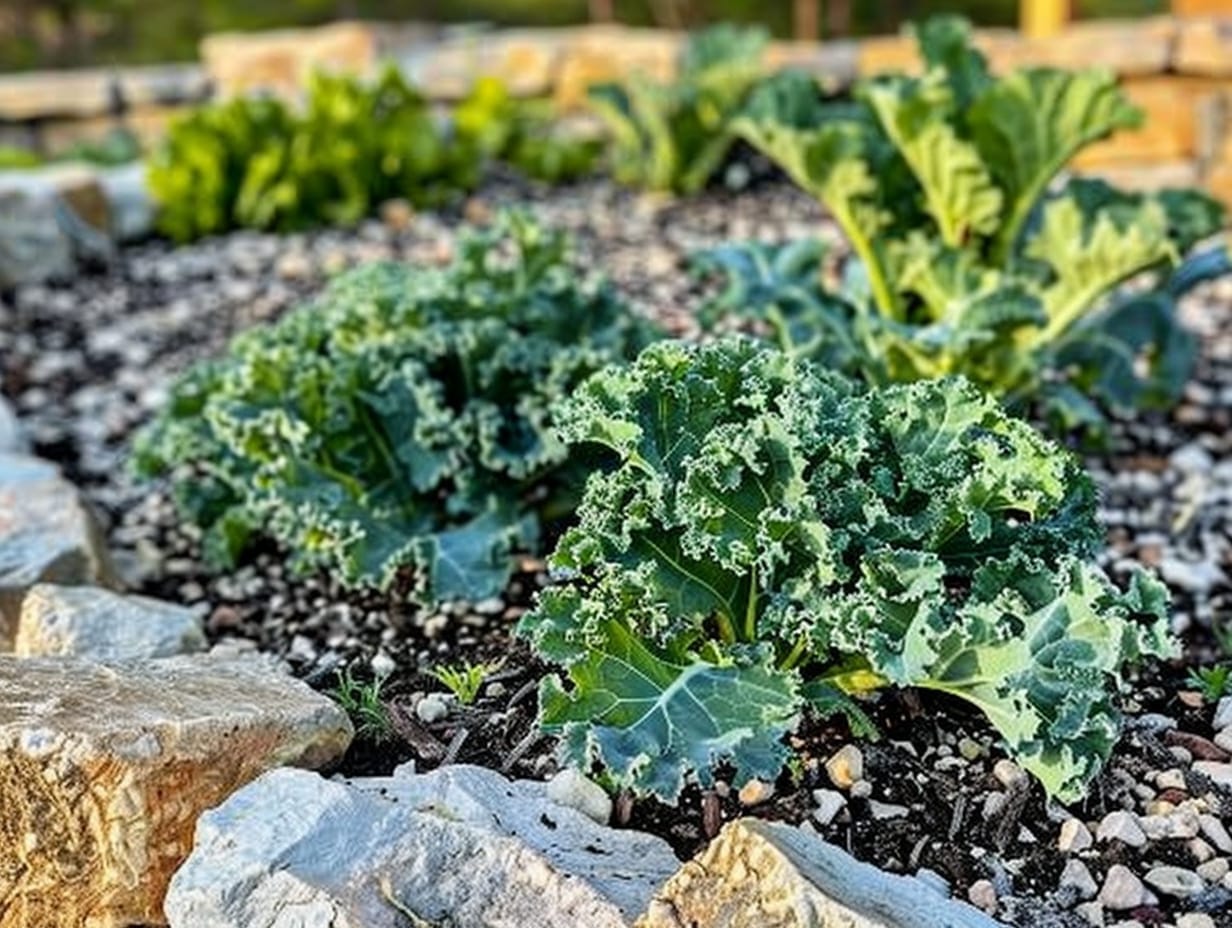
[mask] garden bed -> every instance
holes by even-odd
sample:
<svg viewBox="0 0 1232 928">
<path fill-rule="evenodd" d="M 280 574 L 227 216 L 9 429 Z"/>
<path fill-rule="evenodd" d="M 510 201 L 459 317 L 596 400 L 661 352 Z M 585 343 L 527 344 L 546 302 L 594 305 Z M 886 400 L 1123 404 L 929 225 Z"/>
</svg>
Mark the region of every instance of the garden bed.
<svg viewBox="0 0 1232 928">
<path fill-rule="evenodd" d="M 353 230 L 276 237 L 242 232 L 177 248 L 158 242 L 122 250 L 115 263 L 61 285 L 25 286 L 0 302 L 0 391 L 13 398 L 38 454 L 58 462 L 103 514 L 110 546 L 128 585 L 141 592 L 200 608 L 213 642 L 278 655 L 315 687 L 330 691 L 345 668 L 361 681 L 384 675 L 383 696 L 392 707 L 394 734 L 382 742 L 361 735 L 342 766 L 343 773 L 384 773 L 413 758 L 422 770 L 447 761 L 476 763 L 539 780 L 555 769 L 551 740 L 535 732 L 535 687 L 543 670 L 511 629 L 546 578 L 544 564 L 527 560 L 502 599 L 419 611 L 399 595 L 347 593 L 323 577 L 292 577 L 274 548 L 253 552 L 237 570 L 220 576 L 202 564 L 196 533 L 180 523 L 164 490 L 136 483 L 127 473 L 128 440 L 162 404 L 171 381 L 193 361 L 219 353 L 234 332 L 276 318 L 339 269 L 381 257 L 436 264 L 449 259 L 456 228 L 510 204 L 529 204 L 548 224 L 573 232 L 585 264 L 604 269 L 634 306 L 677 334 L 696 335 L 694 315 L 706 288 L 686 271 L 692 249 L 736 238 L 783 239 L 815 234 L 821 217 L 815 201 L 786 184 L 762 180 L 740 193 L 718 190 L 674 203 L 641 196 L 599 181 L 551 191 L 499 178 L 457 211 L 413 216 L 396 209 Z M 1057 848 L 1063 815 L 999 752 L 992 730 L 975 711 L 942 698 L 885 692 L 871 710 L 884 738 L 859 745 L 870 795 L 851 798 L 827 824 L 817 820 L 814 790 L 833 788 L 824 763 L 853 739 L 842 722 L 808 723 L 793 737 L 803 763 L 762 793 L 690 789 L 677 809 L 646 800 L 617 800 L 615 821 L 659 834 L 686 858 L 747 805 L 757 816 L 809 824 L 862 859 L 894 872 L 932 870 L 962 898 L 985 879 L 1002 899 L 999 917 L 1023 925 L 1087 925 L 1073 910 L 1079 890 L 1057 891 L 1068 856 Z M 1203 287 L 1183 303 L 1184 322 L 1201 336 L 1201 358 L 1184 400 L 1173 412 L 1114 424 L 1112 451 L 1087 461 L 1102 490 L 1101 514 L 1110 541 L 1101 562 L 1117 578 L 1139 563 L 1158 570 L 1173 592 L 1173 618 L 1186 648 L 1183 661 L 1147 667 L 1126 698 L 1131 721 L 1111 761 L 1075 815 L 1092 823 L 1121 808 L 1152 815 L 1191 796 L 1211 795 L 1223 820 L 1232 820 L 1232 784 L 1217 785 L 1190 762 L 1227 763 L 1229 753 L 1211 742 L 1215 707 L 1187 688 L 1187 669 L 1226 660 L 1211 629 L 1232 610 L 1232 528 L 1232 286 L 1226 281 Z M 1100 841 L 1082 857 L 1098 884 L 1113 863 L 1144 873 L 1157 862 L 1192 870 L 1204 863 L 1201 840 L 1216 858 L 1232 853 L 1202 827 L 1142 844 Z M 448 715 L 417 711 L 423 694 L 444 690 L 426 671 L 466 661 L 499 662 L 473 707 L 452 706 Z M 1162 925 L 1183 911 L 1210 911 L 1219 925 L 1231 925 L 1232 889 L 1219 879 L 1186 900 L 1157 891 L 1158 904 L 1125 907 L 1121 917 Z"/>
</svg>

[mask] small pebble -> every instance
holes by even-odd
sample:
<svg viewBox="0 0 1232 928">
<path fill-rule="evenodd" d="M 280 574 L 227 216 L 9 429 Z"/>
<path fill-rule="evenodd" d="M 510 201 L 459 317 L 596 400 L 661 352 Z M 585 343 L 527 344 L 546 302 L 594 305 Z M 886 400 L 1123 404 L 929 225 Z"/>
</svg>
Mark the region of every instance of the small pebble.
<svg viewBox="0 0 1232 928">
<path fill-rule="evenodd" d="M 864 762 L 863 755 L 859 748 L 854 745 L 848 744 L 841 748 L 826 761 L 825 768 L 832 783 L 840 789 L 850 789 L 855 783 L 863 778 L 864 772 Z"/>
<path fill-rule="evenodd" d="M 1163 814 L 1153 814 L 1140 817 L 1137 822 L 1142 832 L 1151 840 L 1186 839 L 1196 837 L 1200 830 L 1200 821 L 1196 814 L 1187 810 L 1178 810 Z"/>
<path fill-rule="evenodd" d="M 1211 916 L 1205 913 L 1197 912 L 1191 912 L 1179 916 L 1175 922 L 1176 928 L 1216 928 L 1216 924 Z"/>
<path fill-rule="evenodd" d="M 968 890 L 968 900 L 974 905 L 991 915 L 995 913 L 998 905 L 998 894 L 992 882 L 986 879 L 980 879 L 971 884 Z"/>
<path fill-rule="evenodd" d="M 1084 902 L 1075 908 L 1075 912 L 1093 926 L 1097 926 L 1097 928 L 1102 928 L 1105 924 L 1104 914 L 1102 905 L 1098 902 Z"/>
<path fill-rule="evenodd" d="M 959 753 L 964 759 L 970 762 L 986 755 L 987 749 L 978 742 L 971 738 L 965 736 L 959 739 L 957 746 Z"/>
<path fill-rule="evenodd" d="M 871 814 L 874 819 L 881 820 L 904 817 L 908 815 L 910 810 L 904 806 L 890 803 L 886 803 L 875 800 L 869 800 L 869 806 Z"/>
<path fill-rule="evenodd" d="M 1002 786 L 1008 790 L 1025 787 L 1029 782 L 1028 774 L 1014 762 L 1007 759 L 1001 759 L 993 766 L 993 775 Z"/>
<path fill-rule="evenodd" d="M 873 789 L 872 784 L 866 780 L 858 780 L 851 785 L 850 794 L 854 798 L 866 799 L 872 795 Z"/>
<path fill-rule="evenodd" d="M 1209 883 L 1215 884 L 1221 882 L 1229 872 L 1230 868 L 1229 859 L 1220 857 L 1213 859 L 1199 865 L 1196 869 L 1196 873 Z"/>
<path fill-rule="evenodd" d="M 1147 841 L 1146 836 L 1136 817 L 1132 813 L 1125 810 L 1117 810 L 1107 814 L 1101 821 L 1096 832 L 1096 838 L 1100 843 L 1116 840 L 1128 846 L 1137 848 L 1145 845 Z"/>
<path fill-rule="evenodd" d="M 818 789 L 813 791 L 812 795 L 817 807 L 812 813 L 813 818 L 822 825 L 829 825 L 846 805 L 846 800 L 840 792 L 824 789 Z"/>
<path fill-rule="evenodd" d="M 1080 899 L 1087 900 L 1094 898 L 1099 888 L 1085 863 L 1076 859 L 1069 859 L 1062 872 L 1059 882 L 1060 887 L 1073 887 Z"/>
<path fill-rule="evenodd" d="M 1208 777 L 1217 784 L 1225 786 L 1232 786 L 1232 763 L 1204 760 L 1194 761 L 1193 768 L 1194 772 L 1199 773 Z"/>
<path fill-rule="evenodd" d="M 1113 864 L 1110 868 L 1098 896 L 1098 900 L 1103 907 L 1115 911 L 1126 911 L 1147 904 L 1149 894 L 1143 883 L 1135 874 L 1122 864 Z"/>
<path fill-rule="evenodd" d="M 1076 818 L 1071 818 L 1062 823 L 1058 840 L 1058 849 L 1064 853 L 1071 853 L 1081 851 L 1091 847 L 1094 843 L 1090 831 L 1082 821 Z"/>
<path fill-rule="evenodd" d="M 1224 696 L 1219 701 L 1216 708 L 1212 724 L 1212 729 L 1218 732 L 1232 727 L 1232 696 Z"/>
<path fill-rule="evenodd" d="M 611 797 L 597 784 L 572 767 L 567 767 L 559 772 L 548 781 L 546 788 L 547 798 L 557 804 L 576 809 L 599 824 L 606 825 L 610 819 L 613 805 Z"/>
<path fill-rule="evenodd" d="M 1232 854 L 1232 836 L 1219 818 L 1210 814 L 1200 814 L 1198 818 L 1200 829 L 1205 838 L 1220 852 L 1226 854 Z"/>
<path fill-rule="evenodd" d="M 774 796 L 775 792 L 774 784 L 756 778 L 750 780 L 739 789 L 737 796 L 740 803 L 746 807 L 752 807 L 765 802 Z"/>
<path fill-rule="evenodd" d="M 426 724 L 432 724 L 446 718 L 449 714 L 449 707 L 442 698 L 433 693 L 421 699 L 416 705 L 415 710 L 417 717 Z"/>
<path fill-rule="evenodd" d="M 1166 865 L 1152 868 L 1145 876 L 1145 883 L 1162 894 L 1178 898 L 1187 898 L 1205 889 L 1205 882 L 1196 872 L 1177 866 Z"/>
</svg>

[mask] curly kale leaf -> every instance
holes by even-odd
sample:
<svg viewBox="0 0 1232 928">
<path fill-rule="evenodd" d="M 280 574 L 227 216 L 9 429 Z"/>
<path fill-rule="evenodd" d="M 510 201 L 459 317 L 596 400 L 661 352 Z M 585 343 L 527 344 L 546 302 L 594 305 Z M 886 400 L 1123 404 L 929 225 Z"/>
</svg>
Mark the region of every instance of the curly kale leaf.
<svg viewBox="0 0 1232 928">
<path fill-rule="evenodd" d="M 805 269 L 793 268 L 782 299 L 760 285 L 739 312 L 760 335 L 768 331 L 786 348 L 783 304 L 807 308 L 806 338 L 793 340 L 813 357 L 854 371 L 875 384 L 962 375 L 1001 397 L 1012 410 L 1043 410 L 1054 422 L 1081 426 L 1088 440 L 1105 437 L 1104 414 L 1173 400 L 1193 363 L 1171 302 L 1193 283 L 1225 271 L 1218 252 L 1199 262 L 1184 262 L 1185 253 L 1220 230 L 1225 216 L 1219 203 L 1194 189 L 1133 195 L 1092 180 L 1071 180 L 1052 193 L 1058 175 L 1079 151 L 1141 120 L 1112 75 L 1098 71 L 1024 70 L 993 78 L 962 21 L 948 17 L 926 22 L 915 31 L 927 69 L 918 79 L 889 74 L 859 83 L 853 103 L 797 105 L 789 94 L 755 93 L 736 126 L 737 133 L 777 162 L 801 187 L 819 199 L 841 228 L 852 252 L 838 276 L 843 286 L 811 285 L 805 303 L 797 288 Z M 1117 316 L 1133 331 L 1120 339 Z M 731 277 L 748 270 L 728 261 Z M 1106 376 L 1100 365 L 1114 364 L 1116 376 Z"/>
<path fill-rule="evenodd" d="M 1011 752 L 1055 795 L 1072 800 L 1105 760 L 1119 726 L 1113 700 L 1122 673 L 1133 661 L 1168 650 L 1162 587 L 1142 577 L 1124 594 L 1088 561 L 1101 540 L 1093 486 L 1073 457 L 1003 411 L 997 402 L 960 380 L 940 380 L 869 390 L 777 351 L 737 338 L 700 348 L 665 342 L 647 348 L 631 367 L 600 372 L 575 392 L 558 419 L 566 441 L 603 446 L 618 463 L 589 477 L 575 526 L 564 534 L 552 559 L 563 584 L 546 592 L 519 628 L 545 658 L 565 666 L 567 678 L 544 685 L 542 717 L 576 763 L 606 766 L 618 782 L 672 801 L 689 778 L 708 783 L 713 762 L 729 762 L 739 778 L 772 775 L 782 757 L 749 731 L 779 739 L 805 705 L 865 722 L 848 696 L 872 684 L 928 688 L 967 700 L 984 712 Z"/>
<path fill-rule="evenodd" d="M 139 473 L 173 475 L 185 516 L 206 530 L 206 551 L 222 563 L 233 561 L 256 534 L 270 535 L 284 546 L 295 569 L 327 569 L 348 585 L 388 588 L 405 569 L 420 576 L 424 599 L 484 598 L 501 591 L 516 551 L 536 550 L 538 524 L 565 516 L 572 508 L 579 464 L 553 430 L 556 407 L 590 373 L 631 356 L 653 336 L 604 282 L 577 278 L 563 238 L 523 216 L 510 213 L 491 230 L 463 237 L 455 263 L 445 269 L 421 269 L 387 263 L 363 267 L 337 278 L 319 298 L 274 324 L 240 334 L 227 355 L 193 370 L 176 387 L 166 410 L 137 441 L 134 461 Z"/>
</svg>

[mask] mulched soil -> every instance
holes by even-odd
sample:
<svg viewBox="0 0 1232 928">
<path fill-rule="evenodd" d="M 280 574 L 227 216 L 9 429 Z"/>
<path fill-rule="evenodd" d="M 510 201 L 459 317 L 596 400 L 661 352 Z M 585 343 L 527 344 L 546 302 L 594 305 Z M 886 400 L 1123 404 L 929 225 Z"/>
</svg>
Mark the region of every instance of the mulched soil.
<svg viewBox="0 0 1232 928">
<path fill-rule="evenodd" d="M 384 739 L 358 738 L 341 772 L 375 775 L 410 760 L 423 770 L 444 762 L 476 762 L 516 776 L 543 778 L 556 769 L 552 743 L 534 729 L 535 688 L 545 669 L 510 632 L 546 579 L 544 564 L 528 559 L 502 599 L 430 612 L 415 609 L 395 594 L 344 592 L 324 577 L 291 577 L 275 547 L 253 552 L 242 568 L 220 577 L 201 564 L 197 533 L 179 522 L 164 487 L 136 485 L 124 470 L 128 440 L 161 404 L 170 381 L 191 362 L 221 351 L 234 331 L 275 318 L 342 268 L 379 257 L 438 263 L 448 259 L 456 228 L 508 203 L 528 203 L 549 221 L 575 233 L 584 264 L 603 268 L 638 308 L 687 336 L 705 287 L 686 273 L 683 259 L 692 249 L 727 239 L 835 235 L 811 200 L 782 183 L 760 180 L 744 191 L 715 190 L 679 203 L 633 194 L 599 181 L 552 191 L 498 178 L 458 211 L 416 216 L 406 228 L 373 220 L 356 229 L 279 237 L 242 232 L 178 248 L 159 242 L 123 249 L 112 263 L 63 284 L 28 286 L 0 298 L 0 391 L 12 399 L 40 454 L 58 462 L 97 506 L 124 577 L 135 590 L 199 607 L 219 648 L 273 652 L 315 686 L 329 690 L 343 667 L 363 681 L 381 674 L 394 728 Z M 1149 667 L 1128 694 L 1128 731 L 1086 803 L 1069 811 L 1090 823 L 1115 810 L 1203 795 L 1232 824 L 1232 790 L 1215 787 L 1188 767 L 1193 758 L 1229 759 L 1210 739 L 1213 708 L 1187 689 L 1186 669 L 1224 659 L 1213 631 L 1232 616 L 1232 522 L 1232 284 L 1206 286 L 1182 308 L 1186 322 L 1203 336 L 1202 360 L 1184 401 L 1175 411 L 1118 424 L 1112 452 L 1088 461 L 1100 485 L 1110 545 L 1102 560 L 1115 577 L 1142 563 L 1159 570 L 1174 592 L 1175 625 L 1185 644 L 1185 660 Z M 872 795 L 849 803 L 829 825 L 814 822 L 812 790 L 831 787 L 823 762 L 853 738 L 841 722 L 806 722 L 794 739 L 802 761 L 751 814 L 802 823 L 888 871 L 930 871 L 962 898 L 976 880 L 991 880 L 1002 899 L 999 917 L 1020 925 L 1087 926 L 1056 886 L 1067 857 L 1055 848 L 1063 811 L 1047 803 L 1038 787 L 1007 782 L 992 772 L 1000 755 L 989 727 L 965 706 L 926 694 L 886 693 L 869 708 L 885 737 L 861 746 Z M 696 851 L 722 822 L 750 812 L 722 782 L 712 793 L 691 789 L 677 808 L 619 797 L 617 823 L 659 833 L 684 857 Z M 427 669 L 463 661 L 499 662 L 473 707 L 452 706 L 446 718 L 424 723 L 416 709 L 425 694 L 444 692 Z M 1102 844 L 1084 856 L 1098 883 L 1112 863 L 1125 863 L 1141 876 L 1153 863 L 1199 864 L 1191 838 L 1157 840 L 1140 849 Z M 1180 911 L 1210 911 L 1218 926 L 1232 926 L 1232 892 L 1216 884 L 1198 896 L 1118 914 L 1144 925 L 1168 924 Z M 1155 788 L 1155 777 L 1175 767 L 1187 778 L 1185 790 Z"/>
</svg>

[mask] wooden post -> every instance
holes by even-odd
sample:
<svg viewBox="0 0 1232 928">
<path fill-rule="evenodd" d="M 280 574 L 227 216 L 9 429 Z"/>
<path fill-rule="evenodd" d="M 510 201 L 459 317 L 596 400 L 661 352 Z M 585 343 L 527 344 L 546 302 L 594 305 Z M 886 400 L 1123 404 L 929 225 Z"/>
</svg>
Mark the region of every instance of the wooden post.
<svg viewBox="0 0 1232 928">
<path fill-rule="evenodd" d="M 1020 30 L 1027 38 L 1043 38 L 1051 36 L 1061 31 L 1073 17 L 1073 0 L 1019 0 L 1020 20 Z"/>
<path fill-rule="evenodd" d="M 795 40 L 808 41 L 815 41 L 819 38 L 820 22 L 820 0 L 793 0 L 793 32 Z"/>
</svg>

